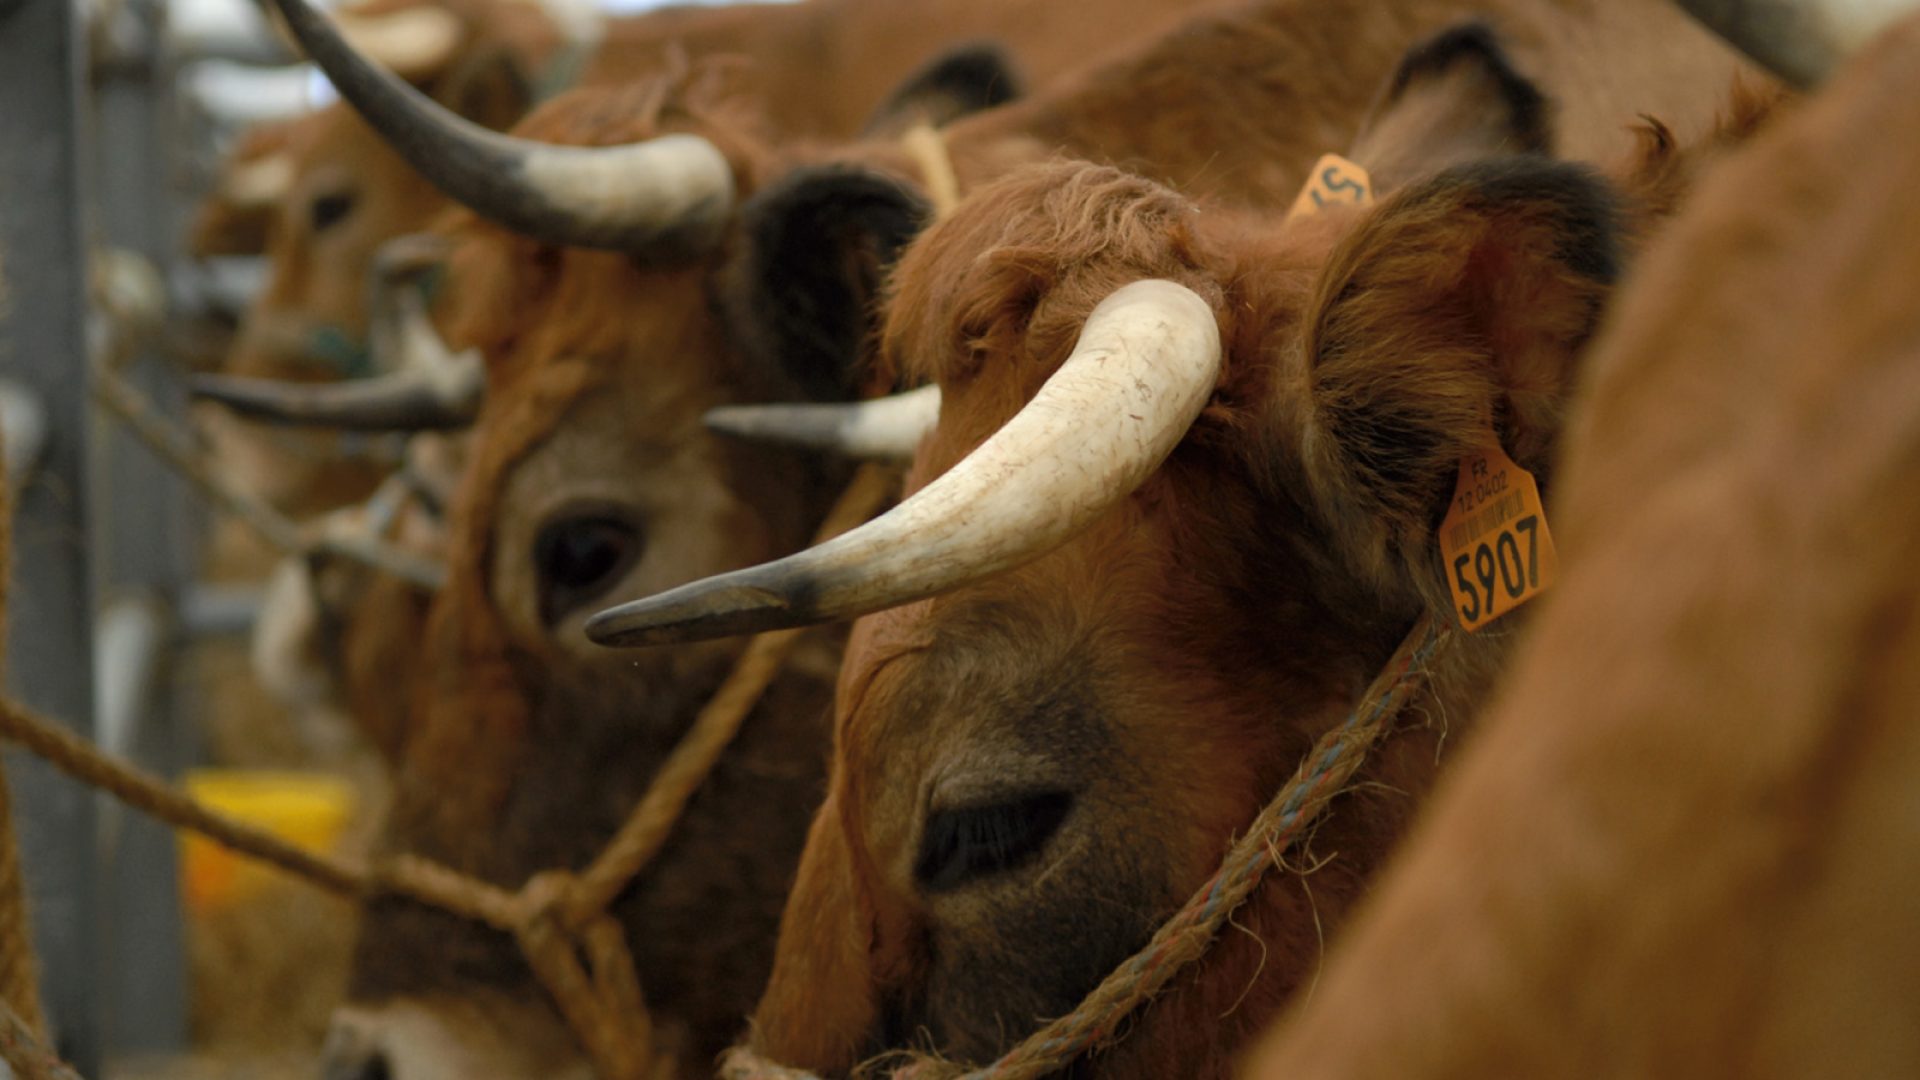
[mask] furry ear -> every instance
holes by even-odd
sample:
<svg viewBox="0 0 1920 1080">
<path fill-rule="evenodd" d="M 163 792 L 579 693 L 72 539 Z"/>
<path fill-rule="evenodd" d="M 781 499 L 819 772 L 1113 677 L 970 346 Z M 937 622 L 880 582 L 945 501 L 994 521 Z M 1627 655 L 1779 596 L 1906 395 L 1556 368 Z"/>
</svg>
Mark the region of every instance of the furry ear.
<svg viewBox="0 0 1920 1080">
<path fill-rule="evenodd" d="M 896 136 L 919 123 L 939 127 L 968 114 L 996 107 L 1024 96 L 1022 82 L 1005 52 L 996 44 L 983 42 L 957 46 L 940 54 L 909 76 L 871 115 L 861 133 L 869 137 Z"/>
<path fill-rule="evenodd" d="M 481 49 L 461 58 L 445 72 L 435 78 L 428 89 L 431 96 L 462 117 L 493 130 L 506 130 L 523 118 L 535 101 L 532 81 L 509 50 L 495 46 Z"/>
<path fill-rule="evenodd" d="M 743 241 L 722 288 L 722 305 L 735 343 L 755 370 L 775 374 L 809 400 L 843 400 L 856 395 L 862 355 L 872 326 L 872 305 L 884 270 L 931 218 L 926 200 L 898 179 L 853 165 L 799 169 L 743 205 Z"/>
<path fill-rule="evenodd" d="M 1492 28 L 1478 19 L 1453 26 L 1410 49 L 1388 81 L 1348 155 L 1369 170 L 1377 194 L 1395 190 L 1411 180 L 1455 165 L 1502 155 L 1547 153 L 1551 146 L 1550 106 L 1537 87 L 1514 69 Z"/>
<path fill-rule="evenodd" d="M 1540 473 L 1562 422 L 1579 352 L 1592 333 L 1617 273 L 1615 196 L 1605 183 L 1585 168 L 1530 158 L 1513 158 L 1448 170 L 1387 200 L 1334 249 L 1317 282 L 1307 315 L 1305 413 L 1298 447 L 1309 503 L 1368 582 L 1410 584 L 1445 606 L 1445 590 L 1431 555 L 1433 531 L 1446 505 L 1463 456 L 1483 449 L 1490 429 L 1521 466 Z"/>
</svg>

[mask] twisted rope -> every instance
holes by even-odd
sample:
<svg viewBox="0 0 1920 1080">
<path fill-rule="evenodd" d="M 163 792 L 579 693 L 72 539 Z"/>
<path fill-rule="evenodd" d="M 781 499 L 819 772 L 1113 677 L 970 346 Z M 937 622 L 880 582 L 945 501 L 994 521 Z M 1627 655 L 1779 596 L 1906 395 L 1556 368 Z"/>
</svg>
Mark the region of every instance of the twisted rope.
<svg viewBox="0 0 1920 1080">
<path fill-rule="evenodd" d="M 803 632 L 796 629 L 762 633 L 752 638 L 730 675 L 698 715 L 695 722 L 658 771 L 642 799 L 616 836 L 572 885 L 565 910 L 571 924 L 578 925 L 593 913 L 604 910 L 659 852 L 689 800 L 738 733 L 744 721 L 789 659 Z M 813 542 L 819 544 L 870 519 L 892 492 L 894 476 L 888 468 L 868 463 L 860 468 L 819 529 Z"/>
<path fill-rule="evenodd" d="M 9 1006 L 0 1003 L 0 1056 L 18 1080 L 80 1080 L 79 1075 L 47 1048 L 27 1022 Z"/>
<path fill-rule="evenodd" d="M 221 509 L 242 521 L 273 547 L 287 554 L 329 553 L 349 558 L 429 589 L 438 588 L 446 576 L 443 566 L 374 537 L 309 537 L 301 527 L 249 492 L 239 489 L 216 475 L 189 434 L 165 418 L 149 399 L 106 362 L 94 363 L 91 384 L 93 398 L 123 421 L 130 431 Z"/>
<path fill-rule="evenodd" d="M 11 794 L 7 784 L 4 767 L 0 767 L 0 1003 L 4 1003 L 31 1034 L 44 1035 L 46 1027 L 38 989 L 38 973 L 31 936 L 30 922 L 11 809 Z M 4 646 L 6 638 L 8 598 L 11 575 L 11 494 L 8 489 L 4 446 L 0 444 L 0 647 Z M 0 648 L 0 677 L 4 675 L 4 649 Z"/>
<path fill-rule="evenodd" d="M 1122 1022 L 1207 950 L 1228 918 L 1249 898 L 1268 873 L 1353 776 L 1420 684 L 1443 634 L 1430 616 L 1422 616 L 1343 722 L 1323 735 L 1287 782 L 1229 851 L 1218 871 L 1155 934 L 1147 945 L 1105 978 L 1074 1011 L 1050 1023 L 987 1067 L 974 1069 L 931 1058 L 919 1058 L 893 1074 L 896 1080 L 1022 1080 L 1054 1074 L 1082 1055 L 1113 1043 L 1122 1030 Z M 738 1047 L 722 1061 L 723 1080 L 817 1080 L 812 1074 L 774 1063 Z"/>
</svg>

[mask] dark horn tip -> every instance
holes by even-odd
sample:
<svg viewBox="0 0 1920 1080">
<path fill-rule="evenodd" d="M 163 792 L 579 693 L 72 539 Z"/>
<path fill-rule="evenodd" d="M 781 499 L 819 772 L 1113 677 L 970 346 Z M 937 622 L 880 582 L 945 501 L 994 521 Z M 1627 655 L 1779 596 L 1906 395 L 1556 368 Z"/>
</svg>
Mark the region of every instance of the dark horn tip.
<svg viewBox="0 0 1920 1080">
<path fill-rule="evenodd" d="M 187 381 L 187 391 L 191 399 L 217 403 L 241 415 L 258 417 L 278 414 L 278 410 L 263 399 L 261 381 L 239 376 L 203 374 L 191 376 Z"/>
<path fill-rule="evenodd" d="M 614 649 L 699 642 L 798 626 L 810 621 L 782 592 L 757 585 L 727 582 L 722 578 L 682 586 L 661 594 L 625 603 L 600 611 L 589 618 L 583 627 L 587 638 L 597 644 Z"/>
</svg>

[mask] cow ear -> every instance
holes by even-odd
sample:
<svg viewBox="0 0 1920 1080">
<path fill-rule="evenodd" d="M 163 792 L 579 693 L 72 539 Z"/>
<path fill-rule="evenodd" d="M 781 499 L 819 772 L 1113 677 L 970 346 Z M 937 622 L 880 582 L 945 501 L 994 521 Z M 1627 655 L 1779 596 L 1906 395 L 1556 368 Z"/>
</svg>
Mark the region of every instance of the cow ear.
<svg viewBox="0 0 1920 1080">
<path fill-rule="evenodd" d="M 855 396 L 873 323 L 873 304 L 885 269 L 930 219 L 930 207 L 919 194 L 891 176 L 856 166 L 835 165 L 799 169 L 743 205 L 744 239 L 722 286 L 722 302 L 735 345 L 757 372 L 772 374 L 798 396 L 816 400 L 842 400 Z"/>
<path fill-rule="evenodd" d="M 1383 88 L 1349 155 L 1369 171 L 1376 193 L 1390 192 L 1415 179 L 1457 165 L 1503 155 L 1548 153 L 1552 142 L 1549 105 L 1537 87 L 1515 69 L 1492 28 L 1477 20 L 1454 26 L 1411 48 Z"/>
<path fill-rule="evenodd" d="M 1514 459 L 1537 475 L 1545 468 L 1574 377 L 1577 355 L 1592 333 L 1617 273 L 1615 196 L 1605 183 L 1585 168 L 1528 157 L 1451 169 L 1390 197 L 1335 248 L 1316 283 L 1306 319 L 1306 398 L 1298 451 L 1310 504 L 1329 529 L 1335 548 L 1359 560 L 1364 581 L 1411 584 L 1444 604 L 1445 588 L 1432 568 L 1431 540 L 1454 486 L 1461 458 L 1486 448 L 1490 431 Z"/>
<path fill-rule="evenodd" d="M 433 81 L 429 91 L 431 96 L 462 117 L 493 130 L 506 130 L 522 119 L 534 102 L 532 82 L 510 51 L 500 47 L 487 47 L 463 57 Z"/>
<path fill-rule="evenodd" d="M 940 127 L 960 117 L 1008 103 L 1023 95 L 1022 82 L 1004 51 L 993 43 L 974 43 L 955 47 L 943 52 L 906 79 L 871 115 L 862 132 L 869 137 L 895 136 L 918 124 Z"/>
</svg>

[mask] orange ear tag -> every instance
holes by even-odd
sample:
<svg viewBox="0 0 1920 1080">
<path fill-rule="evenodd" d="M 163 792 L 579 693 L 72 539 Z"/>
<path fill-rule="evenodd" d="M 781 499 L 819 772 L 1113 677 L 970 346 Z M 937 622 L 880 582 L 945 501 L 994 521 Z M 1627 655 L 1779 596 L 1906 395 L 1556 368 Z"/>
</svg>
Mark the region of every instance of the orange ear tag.
<svg viewBox="0 0 1920 1080">
<path fill-rule="evenodd" d="M 1535 597 L 1552 584 L 1558 574 L 1557 554 L 1549 531 L 1534 477 L 1515 463 L 1496 442 L 1490 449 L 1463 457 L 1451 506 L 1439 529 L 1440 546 L 1461 627 L 1472 633 Z"/>
<path fill-rule="evenodd" d="M 1371 182 L 1367 171 L 1357 164 L 1336 154 L 1325 154 L 1314 165 L 1305 184 L 1289 211 L 1289 217 L 1317 213 L 1331 205 L 1366 206 L 1373 201 Z"/>
</svg>

